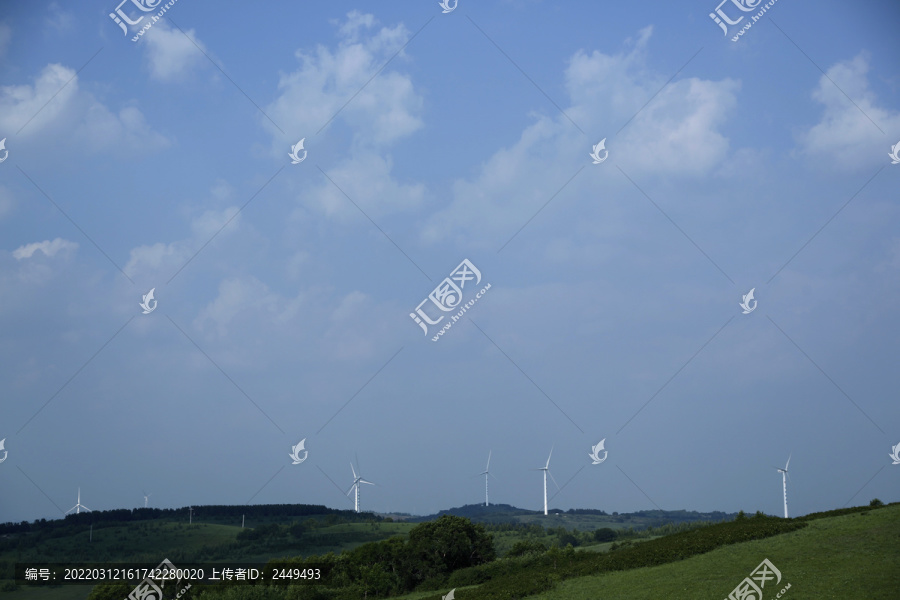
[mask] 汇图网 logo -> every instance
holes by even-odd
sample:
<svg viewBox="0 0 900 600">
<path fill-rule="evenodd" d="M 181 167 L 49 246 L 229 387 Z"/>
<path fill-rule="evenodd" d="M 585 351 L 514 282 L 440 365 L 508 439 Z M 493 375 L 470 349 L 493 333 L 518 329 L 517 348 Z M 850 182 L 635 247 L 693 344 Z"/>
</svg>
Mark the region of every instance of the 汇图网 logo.
<svg viewBox="0 0 900 600">
<path fill-rule="evenodd" d="M 754 297 L 755 288 L 752 288 L 748 293 L 742 296 L 742 302 L 738 304 L 743 310 L 743 314 L 748 314 L 752 312 L 757 306 L 757 302 Z"/>
<path fill-rule="evenodd" d="M 306 460 L 308 456 L 308 452 L 305 448 L 305 444 L 306 438 L 304 438 L 296 445 L 292 447 L 292 451 L 289 455 L 293 461 L 292 463 L 293 465 L 300 464 Z M 299 452 L 303 452 L 302 459 Z"/>
<path fill-rule="evenodd" d="M 304 160 L 307 156 L 307 152 L 304 148 L 305 136 L 296 144 L 291 147 L 291 151 L 288 156 L 292 159 L 292 164 L 298 164 Z M 299 155 L 299 151 L 303 151 L 302 157 Z"/>
<path fill-rule="evenodd" d="M 609 452 L 605 450 L 605 437 L 596 445 L 592 447 L 592 452 L 588 455 L 592 460 L 592 464 L 595 465 L 600 464 L 606 460 Z M 603 452 L 603 456 L 601 459 L 598 453 Z"/>
<path fill-rule="evenodd" d="M 782 578 L 782 574 L 768 559 L 764 559 L 729 595 L 725 600 L 762 600 L 763 596 L 763 590 L 767 583 L 774 579 L 775 586 L 779 584 Z M 790 587 L 791 583 L 787 583 L 785 587 L 778 593 L 776 597 L 781 598 Z"/>
<path fill-rule="evenodd" d="M 749 20 L 739 29 L 735 31 L 731 41 L 735 42 L 761 18 L 766 11 L 774 5 L 777 0 L 770 0 L 761 6 L 762 0 L 722 0 L 716 8 L 714 12 L 709 13 L 710 18 L 723 30 L 723 34 L 727 36 L 729 33 L 729 26 L 739 25 L 744 20 L 745 16 L 749 16 Z M 753 15 L 745 15 L 732 11 L 737 18 L 733 19 L 721 8 L 729 2 L 742 13 L 757 12 Z"/>
<path fill-rule="evenodd" d="M 133 37 L 131 41 L 136 42 L 148 30 L 174 5 L 177 0 L 170 0 L 161 6 L 162 0 L 122 0 L 114 10 L 114 12 L 109 13 L 110 18 L 122 29 L 124 35 L 128 35 L 128 26 L 136 27 L 142 23 L 145 16 L 149 17 L 148 21 L 143 24 Z M 123 9 L 123 5 L 130 3 L 141 12 L 128 15 Z M 156 10 L 156 14 L 148 15 L 139 13 L 150 13 Z"/>
<path fill-rule="evenodd" d="M 442 312 L 451 312 L 459 309 L 457 315 L 450 315 L 450 321 L 443 326 L 431 340 L 436 341 L 491 287 L 489 283 L 476 294 L 474 298 L 461 307 L 463 292 L 467 282 L 474 281 L 475 286 L 479 284 L 482 278 L 481 272 L 468 259 L 464 259 L 416 308 L 410 316 L 422 329 L 424 333 L 428 335 L 428 325 L 438 325 L 447 315 L 438 316 L 435 320 L 430 317 L 423 307 L 430 300 L 433 306 Z"/>
<path fill-rule="evenodd" d="M 150 314 L 157 306 L 158 302 L 154 298 L 155 288 L 152 288 L 148 293 L 142 296 L 142 302 L 138 304 L 143 310 L 143 314 Z"/>
</svg>

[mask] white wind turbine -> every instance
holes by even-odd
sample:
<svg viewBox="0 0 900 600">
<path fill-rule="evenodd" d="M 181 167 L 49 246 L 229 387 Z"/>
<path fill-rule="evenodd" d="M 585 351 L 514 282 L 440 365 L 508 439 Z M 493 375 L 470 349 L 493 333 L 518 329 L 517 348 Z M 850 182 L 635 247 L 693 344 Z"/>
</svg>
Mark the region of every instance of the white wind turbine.
<svg viewBox="0 0 900 600">
<path fill-rule="evenodd" d="M 353 463 L 351 461 L 351 469 L 354 479 L 353 484 L 347 493 L 348 496 L 355 491 L 355 512 L 360 513 L 359 503 L 360 489 L 360 484 L 376 485 L 373 483 L 365 480 L 361 478 L 361 470 L 359 476 L 353 467 Z M 358 464 L 358 456 L 357 458 L 357 466 Z"/>
<path fill-rule="evenodd" d="M 553 447 L 551 447 L 551 451 L 545 466 L 536 470 L 543 471 L 543 487 L 544 509 L 544 515 L 548 515 L 547 487 L 547 475 L 549 474 L 555 485 L 559 488 L 558 484 L 553 477 L 549 470 L 549 463 L 552 456 Z"/>
<path fill-rule="evenodd" d="M 489 506 L 488 487 L 488 476 L 494 477 L 489 471 L 489 467 L 491 456 L 492 451 L 489 451 L 489 456 L 487 461 L 487 465 L 485 471 L 480 474 L 485 476 L 485 506 Z"/>
<path fill-rule="evenodd" d="M 153 494 L 148 494 L 145 492 L 144 491 L 143 495 L 145 503 L 144 506 L 146 509 L 148 506 L 148 501 L 149 497 Z"/>
<path fill-rule="evenodd" d="M 92 512 L 88 508 L 80 503 L 80 486 L 78 489 L 77 504 L 74 506 L 65 513 L 66 515 L 72 512 L 73 510 L 76 511 L 76 514 L 80 514 L 81 508 L 88 512 Z"/>
<path fill-rule="evenodd" d="M 782 473 L 783 483 L 784 505 L 784 518 L 788 519 L 788 508 L 787 499 L 786 482 L 788 474 L 788 468 L 791 456 L 790 454 L 784 469 L 776 468 L 776 470 Z"/>
</svg>

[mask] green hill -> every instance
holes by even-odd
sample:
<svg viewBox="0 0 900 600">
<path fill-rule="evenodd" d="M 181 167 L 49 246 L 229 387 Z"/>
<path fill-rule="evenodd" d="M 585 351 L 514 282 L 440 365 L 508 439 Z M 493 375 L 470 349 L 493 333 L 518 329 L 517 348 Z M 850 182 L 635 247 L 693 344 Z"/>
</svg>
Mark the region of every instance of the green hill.
<svg viewBox="0 0 900 600">
<path fill-rule="evenodd" d="M 654 567 L 576 578 L 561 582 L 553 590 L 531 597 L 535 600 L 571 600 L 608 598 L 635 600 L 724 598 L 766 558 L 780 570 L 782 579 L 779 585 L 767 585 L 764 589 L 764 598 L 774 598 L 789 582 L 790 588 L 782 596 L 785 600 L 822 599 L 897 600 L 900 596 L 900 503 L 876 510 L 811 520 L 808 527 L 773 537 L 727 546 L 681 561 Z M 458 594 L 461 600 L 469 596 Z"/>
<path fill-rule="evenodd" d="M 785 600 L 815 599 L 892 600 L 900 599 L 900 503 L 887 506 L 844 509 L 787 520 L 769 517 L 754 517 L 647 541 L 602 554 L 554 551 L 525 560 L 500 560 L 481 568 L 482 573 L 457 574 L 441 592 L 422 592 L 396 597 L 406 600 L 438 600 L 453 586 L 457 600 L 529 599 L 534 600 L 577 600 L 618 599 L 636 600 L 725 598 L 767 558 L 781 573 L 781 581 L 764 586 L 762 598 L 781 598 Z M 480 585 L 468 585 L 488 576 Z"/>
<path fill-rule="evenodd" d="M 450 515 L 464 517 L 478 523 L 489 524 L 505 524 L 509 523 L 530 524 L 539 524 L 545 527 L 563 527 L 587 531 L 603 527 L 617 529 L 632 528 L 636 530 L 672 523 L 718 522 L 733 519 L 737 513 L 712 512 L 704 513 L 683 510 L 675 511 L 652 510 L 629 513 L 616 513 L 610 514 L 601 510 L 588 509 L 550 510 L 546 517 L 543 512 L 523 509 L 505 504 L 490 505 L 476 504 L 447 509 L 432 515 L 404 519 L 409 522 L 424 522 L 434 520 L 444 515 Z"/>
<path fill-rule="evenodd" d="M 0 595 L 11 600 L 82 600 L 91 593 L 90 585 L 15 589 L 8 580 L 13 562 L 158 562 L 164 555 L 176 564 L 219 561 L 262 563 L 274 558 L 291 557 L 284 564 L 302 567 L 306 556 L 312 562 L 325 560 L 341 574 L 332 585 L 280 588 L 242 585 L 214 592 L 196 586 L 184 600 L 346 600 L 366 596 L 372 599 L 402 589 L 419 591 L 401 598 L 438 600 L 453 587 L 459 600 L 618 598 L 724 598 L 766 558 L 783 574 L 777 590 L 767 585 L 763 597 L 768 599 L 790 584 L 782 598 L 900 599 L 900 504 L 837 510 L 788 520 L 760 514 L 722 522 L 700 521 L 697 513 L 681 513 L 679 523 L 645 528 L 599 527 L 610 516 L 595 511 L 574 511 L 540 518 L 514 507 L 497 507 L 497 513 L 507 521 L 474 526 L 494 540 L 490 558 L 464 567 L 442 567 L 442 541 L 434 554 L 403 550 L 412 532 L 424 526 L 356 513 L 285 516 L 294 509 L 273 510 L 282 514 L 256 514 L 254 528 L 226 524 L 169 522 L 165 519 L 118 522 L 102 519 L 93 525 L 93 541 L 81 522 L 36 523 L 0 538 Z M 651 511 L 625 516 L 631 522 L 659 523 L 665 515 Z M 94 596 L 107 600 L 120 600 L 118 588 Z M 425 559 L 432 573 L 424 577 L 415 562 Z M 391 587 L 404 578 L 415 583 Z M 431 542 L 419 535 L 418 547 Z M 464 517 L 455 522 L 472 524 Z"/>
</svg>

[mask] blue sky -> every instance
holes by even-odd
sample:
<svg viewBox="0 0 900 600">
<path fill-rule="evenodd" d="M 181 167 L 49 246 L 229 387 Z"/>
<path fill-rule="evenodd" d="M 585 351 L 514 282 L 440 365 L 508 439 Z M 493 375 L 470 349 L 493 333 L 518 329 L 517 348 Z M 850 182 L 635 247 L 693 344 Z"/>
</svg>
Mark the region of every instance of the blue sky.
<svg viewBox="0 0 900 600">
<path fill-rule="evenodd" d="M 0 433 L 9 456 L 0 465 L 0 521 L 58 517 L 73 504 L 80 485 L 83 504 L 95 510 L 140 506 L 146 490 L 153 506 L 298 502 L 350 508 L 351 459 L 376 486 L 363 489 L 363 509 L 423 513 L 484 500 L 481 473 L 491 450 L 491 501 L 541 509 L 541 468 L 552 446 L 553 508 L 783 511 L 779 467 L 791 455 L 790 509 L 794 515 L 900 496 L 900 468 L 887 456 L 900 441 L 897 298 L 900 293 L 900 169 L 888 155 L 900 139 L 900 8 L 894 2 L 777 2 L 735 42 L 730 39 L 755 13 L 721 5 L 732 20 L 747 15 L 725 35 L 709 16 L 716 2 L 642 4 L 461 1 L 446 15 L 436 1 L 368 4 L 337 2 L 205 3 L 179 0 L 136 43 L 111 20 L 116 2 L 3 3 L 0 13 L 0 135 L 9 154 L 0 165 Z M 483 277 L 460 290 L 466 303 L 488 283 L 491 288 L 435 343 L 431 338 L 450 316 L 428 300 L 426 314 L 446 317 L 425 335 L 409 315 L 466 258 Z M 593 466 L 587 454 L 605 438 L 608 460 Z M 290 448 L 306 438 L 307 461 L 291 465 Z M 303 137 L 306 159 L 293 165 L 287 153 Z M 608 157 L 595 165 L 588 153 L 603 138 Z M 139 302 L 152 287 L 157 309 L 143 315 Z M 756 309 L 745 315 L 738 303 L 753 288 Z M 134 20 L 143 13 L 129 1 L 121 9 Z"/>
</svg>

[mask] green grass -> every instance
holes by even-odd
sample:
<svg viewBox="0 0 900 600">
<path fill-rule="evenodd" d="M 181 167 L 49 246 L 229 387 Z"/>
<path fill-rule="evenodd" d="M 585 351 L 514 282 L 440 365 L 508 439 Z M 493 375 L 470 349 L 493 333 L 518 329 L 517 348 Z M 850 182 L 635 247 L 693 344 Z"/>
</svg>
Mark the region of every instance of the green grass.
<svg viewBox="0 0 900 600">
<path fill-rule="evenodd" d="M 766 598 L 775 596 L 788 581 L 792 586 L 783 597 L 787 600 L 818 599 L 897 600 L 900 596 L 900 504 L 863 513 L 813 520 L 804 529 L 770 538 L 731 545 L 685 560 L 660 566 L 571 579 L 562 582 L 552 590 L 532 598 L 536 600 L 626 599 L 635 600 L 724 598 L 766 557 L 781 571 L 783 578 L 777 589 L 771 582 L 765 589 Z"/>
<path fill-rule="evenodd" d="M 534 600 L 625 599 L 668 599 L 723 598 L 766 557 L 782 572 L 783 578 L 779 586 L 767 585 L 764 598 L 769 600 L 788 583 L 792 584 L 783 600 L 840 598 L 850 600 L 898 600 L 900 591 L 900 503 L 885 507 L 820 518 L 804 517 L 793 521 L 809 523 L 807 527 L 771 537 L 721 546 L 703 554 L 657 566 L 574 577 L 601 568 L 623 568 L 631 562 L 618 560 L 635 554 L 635 550 L 623 549 L 597 556 L 611 547 L 609 542 L 578 548 L 571 559 L 560 558 L 558 571 L 550 562 L 536 558 L 524 572 L 511 568 L 518 563 L 501 560 L 485 567 L 493 580 L 479 586 L 457 586 L 456 597 L 463 600 L 485 597 L 502 598 L 507 584 L 535 577 L 557 582 L 549 591 L 530 597 Z M 203 524 L 188 525 L 155 521 L 144 527 L 125 526 L 94 529 L 94 543 L 87 543 L 87 532 L 41 542 L 36 548 L 51 555 L 72 551 L 80 555 L 77 560 L 91 560 L 90 554 L 118 551 L 116 561 L 128 562 L 130 553 L 161 557 L 177 550 L 196 550 L 231 544 L 240 528 L 233 525 Z M 307 542 L 312 544 L 269 552 L 265 546 L 259 547 L 260 556 L 242 557 L 239 562 L 264 562 L 271 558 L 352 549 L 371 538 L 407 534 L 414 524 L 399 523 L 348 523 L 322 527 L 310 533 L 312 538 L 331 536 L 331 546 L 316 545 L 315 538 Z M 58 588 L 24 589 L 0 594 L 6 600 L 83 600 L 91 592 L 91 586 L 67 586 Z M 694 541 L 717 531 L 715 527 L 685 536 L 659 539 L 667 550 L 661 556 L 680 556 Z M 556 536 L 524 536 L 506 532 L 495 532 L 498 550 L 526 538 L 550 544 Z M 425 591 L 401 597 L 407 600 L 437 600 L 450 589 Z M 773 525 L 790 526 L 790 522 L 768 518 Z M 15 560 L 15 551 L 6 551 L 0 557 Z M 633 548 L 649 541 L 635 539 Z M 574 564 L 593 565 L 597 567 L 579 568 Z M 475 583 L 464 578 L 458 582 Z M 653 564 L 656 560 L 635 564 Z"/>
<path fill-rule="evenodd" d="M 157 563 L 166 557 L 174 560 L 173 552 L 191 553 L 233 543 L 241 530 L 240 526 L 203 523 L 188 524 L 159 521 L 148 521 L 117 526 L 94 528 L 92 542 L 86 529 L 70 536 L 43 540 L 29 548 L 29 554 L 41 562 L 100 562 L 110 555 L 116 556 L 113 562 L 127 563 L 140 562 Z M 369 541 L 407 534 L 415 523 L 346 523 L 322 527 L 310 532 L 308 541 L 295 543 L 287 549 L 267 550 L 241 557 L 237 562 L 248 563 L 252 562 L 265 563 L 271 559 L 297 555 L 324 554 L 330 551 L 337 553 L 354 548 Z M 0 592 L 2 600 L 85 600 L 93 586 L 67 585 L 56 588 L 28 588 L 21 586 L 14 592 Z M 13 563 L 24 560 L 15 549 L 0 553 L 0 559 Z M 331 535 L 336 536 L 338 541 L 331 544 L 315 542 Z"/>
</svg>

